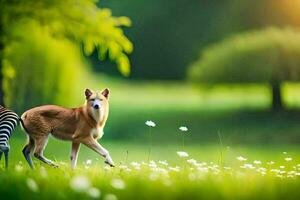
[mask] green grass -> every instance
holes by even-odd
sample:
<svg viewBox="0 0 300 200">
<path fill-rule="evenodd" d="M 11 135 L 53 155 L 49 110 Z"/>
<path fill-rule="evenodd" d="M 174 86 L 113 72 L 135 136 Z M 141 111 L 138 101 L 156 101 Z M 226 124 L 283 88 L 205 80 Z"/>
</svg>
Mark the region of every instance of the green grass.
<svg viewBox="0 0 300 200">
<path fill-rule="evenodd" d="M 108 141 L 104 138 L 102 143 L 110 152 L 117 165 L 115 168 L 105 167 L 103 158 L 85 147 L 81 148 L 79 156 L 79 167 L 75 170 L 70 169 L 68 160 L 70 148 L 70 143 L 51 139 L 45 151 L 45 155 L 60 165 L 59 169 L 54 169 L 45 165 L 34 159 L 36 170 L 30 170 L 22 155 L 21 150 L 25 140 L 23 133 L 17 133 L 11 140 L 11 159 L 8 171 L 4 171 L 2 161 L 0 173 L 0 194 L 7 199 L 94 199 L 89 192 L 101 191 L 101 195 L 95 199 L 109 199 L 108 194 L 113 194 L 119 199 L 231 199 L 296 199 L 300 197 L 298 190 L 300 183 L 300 166 L 296 166 L 300 161 L 300 148 L 296 145 L 233 146 L 185 144 L 184 151 L 189 153 L 189 158 L 181 158 L 175 153 L 183 148 L 181 145 L 174 144 L 164 145 L 153 145 L 150 158 L 156 162 L 156 166 L 141 165 L 142 161 L 147 162 L 148 147 L 147 143 L 132 143 Z M 256 169 L 240 168 L 246 163 L 251 163 Z M 191 158 L 196 159 L 198 164 L 189 164 L 186 160 Z M 247 157 L 248 161 L 240 161 L 235 158 L 239 156 Z M 138 170 L 130 163 L 137 162 L 142 166 Z M 165 159 L 168 163 L 168 167 L 157 162 Z M 261 174 L 262 169 L 258 172 L 258 168 L 265 168 L 266 175 Z M 253 164 L 253 160 L 260 160 L 262 164 Z M 293 161 L 285 161 L 286 157 L 292 157 Z M 268 161 L 274 161 L 274 165 L 267 165 Z M 179 166 L 179 171 L 174 171 L 175 166 Z M 86 160 L 92 160 L 91 164 L 86 164 Z M 71 186 L 78 179 L 78 183 Z M 270 171 L 276 169 L 281 171 Z"/>
<path fill-rule="evenodd" d="M 252 159 L 256 158 L 264 161 L 271 160 L 279 160 L 283 158 L 282 152 L 287 152 L 292 156 L 296 158 L 300 153 L 300 146 L 291 144 L 280 144 L 256 145 L 258 144 L 245 145 L 235 144 L 231 145 L 215 143 L 200 144 L 190 143 L 186 140 L 185 147 L 182 147 L 182 143 L 168 143 L 170 144 L 155 142 L 152 144 L 150 160 L 167 160 L 171 163 L 178 163 L 180 160 L 175 152 L 180 151 L 185 151 L 189 152 L 190 156 L 198 160 L 213 162 L 220 162 L 222 153 L 224 162 L 229 161 L 240 155 L 244 155 Z M 103 146 L 109 150 L 116 163 L 119 164 L 127 162 L 128 163 L 134 161 L 147 161 L 148 157 L 149 144 L 148 140 L 135 142 L 126 142 L 107 140 L 105 137 L 99 141 Z M 46 156 L 53 160 L 68 162 L 71 148 L 71 142 L 58 140 L 50 137 L 45 153 Z M 21 132 L 16 132 L 10 142 L 11 148 L 11 156 L 12 162 L 25 161 L 22 154 L 21 155 L 22 148 L 26 142 L 25 134 Z M 104 165 L 104 160 L 93 151 L 82 145 L 81 148 L 79 158 L 79 164 L 81 164 L 88 159 L 93 159 L 96 163 Z M 186 135 L 186 139 L 190 136 Z"/>
<path fill-rule="evenodd" d="M 51 168 L 34 159 L 36 170 L 30 170 L 21 153 L 22 148 L 26 140 L 25 134 L 18 130 L 11 139 L 10 168 L 5 172 L 2 160 L 0 171 L 0 195 L 6 199 L 93 199 L 89 192 L 95 195 L 100 191 L 101 195 L 97 199 L 113 200 L 114 196 L 120 199 L 233 199 L 298 199 L 300 195 L 298 191 L 300 184 L 299 178 L 300 148 L 297 144 L 300 140 L 299 132 L 300 127 L 298 111 L 280 112 L 271 112 L 267 109 L 270 103 L 270 94 L 267 87 L 253 85 L 245 88 L 235 87 L 227 88 L 222 86 L 208 90 L 196 88 L 187 83 L 177 82 L 129 82 L 121 80 L 110 80 L 103 76 L 88 80 L 85 87 L 98 88 L 111 87 L 111 105 L 109 118 L 101 144 L 108 149 L 117 166 L 113 168 L 105 167 L 103 158 L 85 147 L 81 147 L 77 170 L 71 170 L 69 166 L 69 155 L 71 144 L 67 142 L 51 139 L 45 151 L 45 155 L 60 165 L 58 169 Z M 157 126 L 152 129 L 152 143 L 150 159 L 155 161 L 158 167 L 142 165 L 140 170 L 135 169 L 130 163 L 135 162 L 148 162 L 149 143 L 148 139 L 149 129 L 145 124 L 146 119 L 156 121 Z M 291 107 L 299 107 L 297 91 L 300 86 L 286 84 L 284 88 L 285 101 Z M 189 153 L 189 158 L 197 159 L 198 166 L 189 165 L 185 159 L 178 157 L 176 151 L 185 151 Z M 69 185 L 75 180 L 91 183 L 82 191 L 78 191 Z M 84 102 L 83 94 L 84 88 L 78 88 L 78 99 L 74 99 L 74 107 Z M 189 130 L 186 134 L 184 148 L 182 144 L 182 133 L 177 129 L 183 125 L 188 126 Z M 246 163 L 251 163 L 256 169 L 246 169 L 239 167 Z M 242 162 L 235 158 L 239 156 L 245 157 L 249 160 Z M 255 171 L 261 167 L 266 168 L 266 174 Z M 157 164 L 159 160 L 168 162 L 169 166 Z M 254 159 L 262 162 L 261 166 L 253 164 Z M 268 161 L 275 161 L 274 166 L 267 165 Z M 292 157 L 293 161 L 287 162 L 285 157 Z M 179 173 L 173 170 L 176 166 L 180 167 Z M 86 160 L 92 160 L 91 166 L 86 164 Z"/>
<path fill-rule="evenodd" d="M 183 125 L 188 126 L 189 130 L 186 140 L 191 143 L 218 143 L 219 139 L 217 134 L 221 134 L 224 141 L 227 145 L 236 144 L 247 144 L 286 143 L 298 143 L 300 140 L 299 129 L 300 131 L 299 112 L 281 112 L 277 113 L 262 111 L 216 111 L 186 110 L 178 108 L 179 109 L 137 110 L 124 109 L 119 114 L 117 110 L 112 110 L 107 126 L 105 130 L 106 137 L 118 140 L 136 142 L 145 140 L 148 136 L 148 129 L 146 129 L 144 124 L 146 120 L 154 120 L 158 126 L 153 129 L 153 138 L 154 142 L 163 143 L 171 143 L 169 142 L 181 143 L 181 137 L 178 128 Z"/>
</svg>

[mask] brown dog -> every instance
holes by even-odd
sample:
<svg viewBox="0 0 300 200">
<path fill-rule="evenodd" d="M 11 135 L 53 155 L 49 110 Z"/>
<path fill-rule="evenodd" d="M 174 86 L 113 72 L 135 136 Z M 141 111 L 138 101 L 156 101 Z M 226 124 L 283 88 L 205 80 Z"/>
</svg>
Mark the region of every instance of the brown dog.
<svg viewBox="0 0 300 200">
<path fill-rule="evenodd" d="M 114 166 L 114 163 L 110 156 L 108 151 L 100 145 L 96 140 L 99 139 L 103 136 L 103 129 L 107 120 L 109 111 L 109 104 L 108 100 L 109 94 L 109 90 L 105 89 L 101 92 L 94 92 L 88 89 L 85 92 L 86 101 L 84 105 L 78 108 L 69 109 L 53 105 L 47 105 L 33 108 L 25 112 L 21 117 L 22 125 L 29 137 L 29 143 L 23 148 L 23 153 L 29 165 L 33 168 L 33 165 L 30 154 L 34 149 L 34 156 L 45 163 L 56 167 L 58 166 L 51 161 L 43 156 L 43 152 L 48 140 L 50 134 L 59 139 L 72 141 L 72 147 L 70 159 L 72 168 L 76 167 L 79 148 L 81 143 L 93 150 L 105 158 L 105 162 L 111 166 Z"/>
</svg>

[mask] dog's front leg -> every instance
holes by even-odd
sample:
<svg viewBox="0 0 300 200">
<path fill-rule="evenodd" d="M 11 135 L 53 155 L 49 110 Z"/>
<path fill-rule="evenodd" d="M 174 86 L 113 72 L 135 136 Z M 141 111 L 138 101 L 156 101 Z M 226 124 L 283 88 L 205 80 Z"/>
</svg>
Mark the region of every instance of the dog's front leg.
<svg viewBox="0 0 300 200">
<path fill-rule="evenodd" d="M 90 137 L 88 138 L 82 142 L 85 145 L 99 154 L 105 158 L 105 163 L 109 164 L 112 167 L 116 166 L 115 165 L 111 157 L 110 156 L 108 151 L 97 142 L 94 138 Z"/>
<path fill-rule="evenodd" d="M 71 168 L 74 169 L 75 169 L 75 168 L 77 164 L 78 154 L 80 146 L 80 143 L 72 142 L 72 146 L 70 158 L 71 160 Z"/>
</svg>

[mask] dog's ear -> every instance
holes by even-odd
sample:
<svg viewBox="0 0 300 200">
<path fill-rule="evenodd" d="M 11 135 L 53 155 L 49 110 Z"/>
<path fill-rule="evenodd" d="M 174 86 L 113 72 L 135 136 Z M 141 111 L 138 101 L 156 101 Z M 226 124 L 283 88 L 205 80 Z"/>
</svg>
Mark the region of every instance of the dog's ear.
<svg viewBox="0 0 300 200">
<path fill-rule="evenodd" d="M 92 95 L 92 91 L 90 89 L 86 89 L 85 92 L 86 99 L 87 99 Z"/>
<path fill-rule="evenodd" d="M 109 98 L 109 94 L 110 92 L 108 88 L 105 89 L 101 92 L 103 96 L 107 97 L 105 98 L 108 99 Z"/>
</svg>

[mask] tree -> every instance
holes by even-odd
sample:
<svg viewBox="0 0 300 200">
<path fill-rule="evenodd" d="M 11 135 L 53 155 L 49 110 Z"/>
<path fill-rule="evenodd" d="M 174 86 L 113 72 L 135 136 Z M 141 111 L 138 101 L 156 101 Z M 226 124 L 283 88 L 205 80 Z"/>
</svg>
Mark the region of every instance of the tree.
<svg viewBox="0 0 300 200">
<path fill-rule="evenodd" d="M 188 77 L 193 81 L 197 83 L 211 84 L 222 83 L 256 83 L 269 84 L 272 92 L 272 109 L 279 110 L 284 108 L 281 91 L 281 84 L 285 81 L 296 82 L 300 80 L 300 31 L 296 29 L 286 28 L 287 29 L 271 28 L 267 28 L 266 30 L 254 31 L 236 35 L 221 42 L 210 46 L 204 49 L 200 58 L 194 63 L 190 67 L 188 71 Z"/>
<path fill-rule="evenodd" d="M 128 76 L 130 72 L 130 63 L 127 54 L 131 53 L 133 46 L 124 34 L 122 30 L 122 26 L 130 26 L 131 22 L 127 17 L 112 17 L 110 9 L 101 9 L 96 6 L 97 2 L 94 0 L 79 0 L 75 1 L 71 0 L 37 0 L 0 0 L 0 52 L 1 58 L 0 69 L 1 73 L 0 80 L 0 103 L 3 103 L 3 93 L 9 91 L 9 88 L 3 92 L 2 82 L 5 85 L 6 80 L 13 76 L 17 68 L 16 57 L 21 58 L 22 51 L 18 50 L 19 55 L 11 51 L 17 46 L 22 48 L 23 43 L 27 44 L 23 51 L 32 51 L 30 44 L 39 43 L 47 50 L 48 44 L 42 40 L 44 35 L 52 45 L 52 47 L 57 46 L 61 43 L 70 48 L 82 47 L 85 54 L 89 55 L 97 50 L 99 60 L 104 60 L 107 56 L 117 64 L 119 70 L 124 76 Z M 48 54 L 49 58 L 39 63 L 41 68 L 45 68 L 42 63 L 55 58 L 55 52 L 52 54 Z M 32 57 L 29 64 L 24 63 L 24 68 L 36 64 L 36 57 Z M 63 52 L 59 51 L 59 53 L 64 55 L 66 60 L 68 60 L 68 52 Z M 38 42 L 31 34 L 41 36 Z M 54 61 L 49 68 L 55 66 Z"/>
<path fill-rule="evenodd" d="M 184 79 L 186 70 L 190 63 L 198 57 L 198 52 L 210 44 L 218 41 L 227 36 L 245 31 L 260 29 L 264 27 L 276 26 L 283 27 L 289 26 L 300 27 L 300 14 L 299 10 L 300 6 L 299 1 L 291 0 L 276 0 L 276 4 L 273 0 L 226 0 L 222 1 L 218 0 L 155 0 L 148 1 L 134 0 L 129 0 L 123 1 L 121 0 L 99 1 L 100 6 L 106 6 L 112 9 L 115 14 L 124 14 L 133 20 L 134 26 L 126 32 L 134 42 L 135 46 L 135 52 L 130 56 L 130 60 L 133 66 L 138 66 L 133 68 L 130 78 L 141 79 Z M 110 62 L 106 66 L 101 64 L 93 66 L 95 70 L 105 71 L 110 74 L 115 74 L 119 72 L 110 67 Z"/>
</svg>

